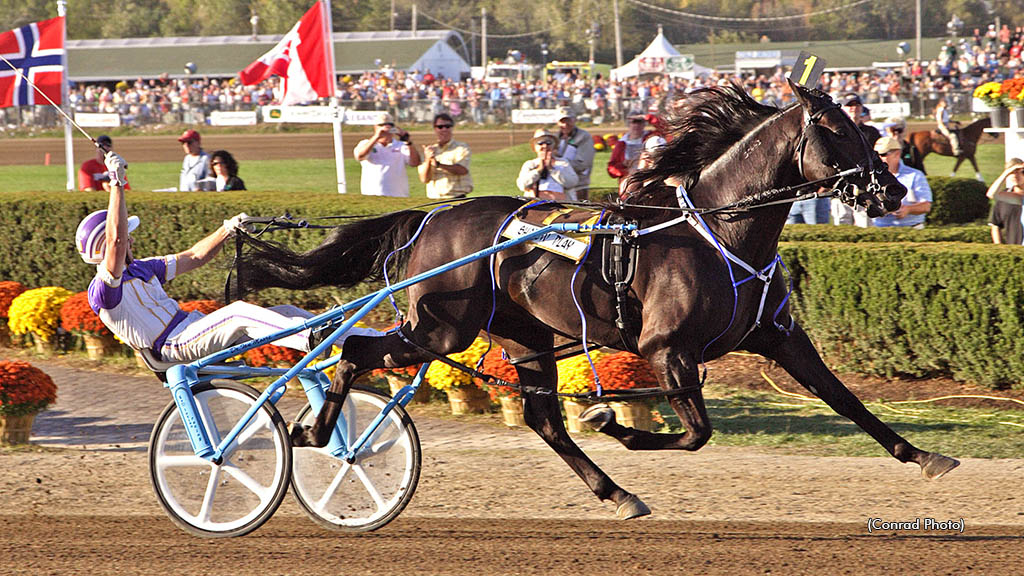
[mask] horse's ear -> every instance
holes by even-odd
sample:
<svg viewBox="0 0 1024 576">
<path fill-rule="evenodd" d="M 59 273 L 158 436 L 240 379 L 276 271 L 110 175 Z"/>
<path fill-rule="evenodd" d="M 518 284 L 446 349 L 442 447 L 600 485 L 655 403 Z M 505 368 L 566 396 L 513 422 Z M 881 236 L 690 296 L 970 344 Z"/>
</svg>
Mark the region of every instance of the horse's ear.
<svg viewBox="0 0 1024 576">
<path fill-rule="evenodd" d="M 793 92 L 801 106 L 806 110 L 810 111 L 813 107 L 814 99 L 808 89 L 798 84 L 794 83 L 791 79 L 787 78 L 790 88 Z"/>
</svg>

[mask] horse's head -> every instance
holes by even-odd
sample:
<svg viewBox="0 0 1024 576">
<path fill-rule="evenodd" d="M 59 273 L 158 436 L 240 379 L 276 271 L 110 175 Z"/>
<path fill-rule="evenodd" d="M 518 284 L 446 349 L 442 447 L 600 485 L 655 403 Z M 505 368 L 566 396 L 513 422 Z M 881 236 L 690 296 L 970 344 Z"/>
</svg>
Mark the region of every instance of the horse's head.
<svg viewBox="0 0 1024 576">
<path fill-rule="evenodd" d="M 831 186 L 840 191 L 839 198 L 845 203 L 866 208 L 869 216 L 877 217 L 898 209 L 906 190 L 887 169 L 886 165 L 870 146 L 858 127 L 849 117 L 828 95 L 816 90 L 810 90 L 790 82 L 791 86 L 803 111 L 804 122 L 796 153 L 801 176 L 809 181 L 831 178 L 840 175 Z"/>
</svg>

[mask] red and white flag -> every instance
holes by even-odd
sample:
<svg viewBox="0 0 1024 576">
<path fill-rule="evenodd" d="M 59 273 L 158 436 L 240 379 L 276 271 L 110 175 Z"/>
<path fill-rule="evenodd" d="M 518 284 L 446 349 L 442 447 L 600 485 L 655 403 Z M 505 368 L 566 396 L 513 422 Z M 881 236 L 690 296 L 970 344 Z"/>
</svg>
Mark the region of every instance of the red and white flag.
<svg viewBox="0 0 1024 576">
<path fill-rule="evenodd" d="M 23 79 L 22 74 L 58 105 L 62 104 L 62 93 L 65 17 L 59 17 L 26 25 L 16 29 L 0 33 L 0 54 L 9 61 L 11 65 L 0 61 L 0 108 L 4 107 L 43 104 L 48 103 Z"/>
<path fill-rule="evenodd" d="M 281 104 L 287 105 L 309 102 L 317 98 L 334 96 L 335 85 L 333 67 L 328 50 L 328 37 L 323 12 L 323 3 L 318 1 L 282 39 L 276 46 L 239 73 L 243 85 L 256 84 L 275 74 L 282 77 L 284 88 Z"/>
</svg>

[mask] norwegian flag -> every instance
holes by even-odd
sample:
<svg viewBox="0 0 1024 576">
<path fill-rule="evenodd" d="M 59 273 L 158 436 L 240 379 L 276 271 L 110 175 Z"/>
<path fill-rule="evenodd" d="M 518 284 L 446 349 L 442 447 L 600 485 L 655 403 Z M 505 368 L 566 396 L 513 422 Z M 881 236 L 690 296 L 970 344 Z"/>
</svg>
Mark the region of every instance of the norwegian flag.
<svg viewBox="0 0 1024 576">
<path fill-rule="evenodd" d="M 334 96 L 334 79 L 333 68 L 327 48 L 328 37 L 323 12 L 323 3 L 318 1 L 282 39 L 276 46 L 239 73 L 243 85 L 256 84 L 275 74 L 283 78 L 284 92 L 280 102 L 285 105 L 304 103 L 320 97 Z"/>
<path fill-rule="evenodd" d="M 0 107 L 46 104 L 46 100 L 36 92 L 21 74 L 25 76 L 57 105 L 62 104 L 62 93 L 65 17 L 59 17 L 31 24 L 0 34 L 0 52 L 17 70 L 0 61 Z"/>
</svg>

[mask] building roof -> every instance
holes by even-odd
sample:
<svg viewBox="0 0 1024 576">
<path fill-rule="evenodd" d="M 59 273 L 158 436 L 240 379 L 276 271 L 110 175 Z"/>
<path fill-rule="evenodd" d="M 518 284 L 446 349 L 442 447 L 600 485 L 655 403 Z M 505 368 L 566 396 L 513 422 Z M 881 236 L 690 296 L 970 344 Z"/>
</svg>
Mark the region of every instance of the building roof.
<svg viewBox="0 0 1024 576">
<path fill-rule="evenodd" d="M 132 78 L 154 78 L 165 74 L 173 78 L 186 76 L 185 64 L 191 62 L 196 65 L 195 74 L 201 76 L 232 77 L 276 45 L 284 35 L 260 35 L 258 36 L 223 36 L 80 40 L 67 40 L 69 78 L 73 81 L 105 81 Z M 438 42 L 446 42 L 458 53 L 468 56 L 462 38 L 457 32 L 449 30 L 419 30 L 415 34 L 410 31 L 361 32 L 333 33 L 337 73 L 355 73 L 378 69 L 383 64 L 399 69 L 409 68 Z"/>
</svg>

